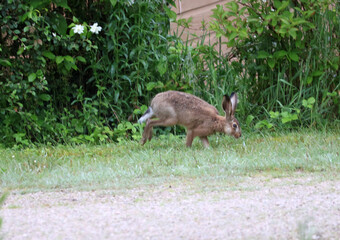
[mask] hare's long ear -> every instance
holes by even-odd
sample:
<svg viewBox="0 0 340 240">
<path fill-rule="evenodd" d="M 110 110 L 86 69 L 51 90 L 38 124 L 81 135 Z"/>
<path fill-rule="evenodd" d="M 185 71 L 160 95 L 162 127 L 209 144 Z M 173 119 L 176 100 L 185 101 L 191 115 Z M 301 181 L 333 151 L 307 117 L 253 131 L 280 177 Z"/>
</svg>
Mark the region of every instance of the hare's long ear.
<svg viewBox="0 0 340 240">
<path fill-rule="evenodd" d="M 230 96 L 225 95 L 223 98 L 222 104 L 223 110 L 224 110 L 226 114 L 226 118 L 230 118 L 232 111 L 232 103 L 229 97 Z"/>
<path fill-rule="evenodd" d="M 232 105 L 231 112 L 231 116 L 234 116 L 237 105 L 238 99 L 237 94 L 233 92 L 230 96 L 230 101 Z"/>
</svg>

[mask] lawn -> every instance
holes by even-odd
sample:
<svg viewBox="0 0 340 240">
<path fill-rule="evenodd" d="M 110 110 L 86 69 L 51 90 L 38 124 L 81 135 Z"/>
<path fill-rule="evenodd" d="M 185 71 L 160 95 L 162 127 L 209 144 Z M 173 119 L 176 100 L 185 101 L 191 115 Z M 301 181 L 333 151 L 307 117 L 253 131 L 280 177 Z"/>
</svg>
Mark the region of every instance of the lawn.
<svg viewBox="0 0 340 240">
<path fill-rule="evenodd" d="M 122 189 L 131 188 L 142 185 L 156 185 L 171 181 L 179 182 L 184 181 L 210 181 L 216 183 L 230 179 L 252 176 L 288 177 L 298 174 L 307 174 L 312 173 L 327 178 L 339 178 L 340 166 L 340 136 L 339 131 L 325 131 L 303 130 L 297 132 L 283 133 L 245 133 L 239 140 L 227 136 L 217 135 L 209 137 L 211 145 L 208 149 L 203 148 L 199 140 L 195 140 L 192 148 L 185 147 L 185 141 L 184 137 L 169 135 L 156 138 L 142 147 L 137 141 L 126 141 L 98 146 L 84 145 L 76 146 L 36 147 L 18 150 L 12 149 L 0 149 L 0 162 L 1 188 L 8 190 L 32 191 L 71 188 L 82 190 L 113 189 Z"/>
</svg>

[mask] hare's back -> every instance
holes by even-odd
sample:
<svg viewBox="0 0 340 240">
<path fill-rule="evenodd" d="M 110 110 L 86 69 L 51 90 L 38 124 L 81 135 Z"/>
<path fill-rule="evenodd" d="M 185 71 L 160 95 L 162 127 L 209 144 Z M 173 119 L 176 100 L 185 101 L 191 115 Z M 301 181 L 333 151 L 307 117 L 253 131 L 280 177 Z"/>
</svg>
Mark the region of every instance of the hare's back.
<svg viewBox="0 0 340 240">
<path fill-rule="evenodd" d="M 217 109 L 205 101 L 191 94 L 175 91 L 166 91 L 168 92 L 163 92 L 156 95 L 152 101 L 151 106 L 156 116 L 160 117 L 161 115 L 166 117 L 175 116 L 182 122 L 188 120 L 190 121 L 194 118 L 199 118 L 202 116 L 216 115 L 218 113 Z"/>
</svg>

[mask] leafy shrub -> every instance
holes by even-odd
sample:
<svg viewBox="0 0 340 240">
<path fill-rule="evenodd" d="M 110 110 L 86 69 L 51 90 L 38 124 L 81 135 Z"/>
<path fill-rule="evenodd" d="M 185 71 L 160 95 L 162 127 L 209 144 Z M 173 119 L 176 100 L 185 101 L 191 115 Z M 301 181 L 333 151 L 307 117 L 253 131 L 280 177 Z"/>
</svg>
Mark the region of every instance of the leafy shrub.
<svg viewBox="0 0 340 240">
<path fill-rule="evenodd" d="M 231 67 L 242 95 L 247 112 L 261 119 L 269 117 L 269 112 L 281 112 L 282 123 L 292 122 L 299 119 L 293 126 L 326 124 L 328 120 L 332 122 L 338 119 L 340 109 L 337 94 L 340 86 L 339 75 L 339 23 L 339 5 L 335 0 L 323 1 L 292 0 L 288 1 L 256 0 L 244 0 L 240 1 L 231 1 L 224 6 L 218 5 L 213 11 L 213 20 L 209 26 L 218 36 L 226 39 L 225 43 L 231 50 Z M 313 106 L 305 104 L 306 99 L 314 99 Z"/>
<path fill-rule="evenodd" d="M 99 142 L 114 139 L 114 128 L 121 122 L 125 122 L 141 102 L 146 103 L 155 92 L 150 84 L 160 82 L 161 78 L 170 79 L 166 75 L 168 63 L 168 41 L 173 38 L 169 35 L 169 14 L 173 14 L 161 0 L 152 1 L 132 0 L 119 1 L 115 0 L 89 1 L 84 4 L 78 1 L 54 0 L 35 1 L 7 0 L 0 4 L 0 24 L 1 28 L 0 89 L 0 142 L 6 146 L 27 145 L 33 142 L 43 143 L 88 142 Z M 90 30 L 97 26 L 97 31 Z"/>
</svg>

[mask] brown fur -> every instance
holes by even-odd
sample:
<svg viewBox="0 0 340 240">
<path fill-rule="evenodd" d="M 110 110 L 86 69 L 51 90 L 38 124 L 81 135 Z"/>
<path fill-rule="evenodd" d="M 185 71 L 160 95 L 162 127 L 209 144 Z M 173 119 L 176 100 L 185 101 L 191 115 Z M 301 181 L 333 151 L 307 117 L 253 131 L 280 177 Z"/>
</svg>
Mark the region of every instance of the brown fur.
<svg viewBox="0 0 340 240">
<path fill-rule="evenodd" d="M 205 101 L 193 95 L 186 93 L 175 91 L 168 91 L 157 94 L 152 100 L 150 105 L 153 111 L 153 116 L 159 119 L 148 119 L 143 135 L 142 142 L 141 140 L 142 146 L 147 140 L 151 140 L 152 136 L 152 128 L 155 126 L 166 126 L 181 125 L 187 128 L 187 134 L 186 145 L 190 147 L 194 138 L 199 136 L 204 146 L 210 146 L 207 137 L 217 132 L 227 133 L 237 138 L 241 136 L 241 131 L 238 122 L 234 117 L 234 113 L 236 106 L 233 109 L 229 97 L 225 97 L 222 104 L 226 113 L 226 116 L 220 116 L 216 108 Z M 233 128 L 233 124 L 237 124 L 237 129 Z M 236 100 L 237 102 L 237 97 L 235 94 Z"/>
</svg>

